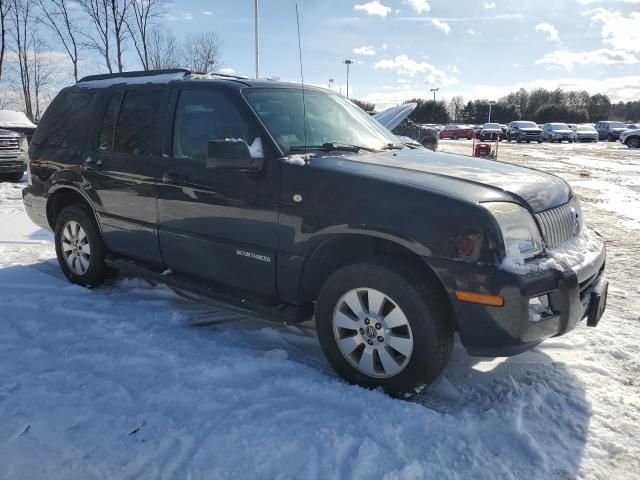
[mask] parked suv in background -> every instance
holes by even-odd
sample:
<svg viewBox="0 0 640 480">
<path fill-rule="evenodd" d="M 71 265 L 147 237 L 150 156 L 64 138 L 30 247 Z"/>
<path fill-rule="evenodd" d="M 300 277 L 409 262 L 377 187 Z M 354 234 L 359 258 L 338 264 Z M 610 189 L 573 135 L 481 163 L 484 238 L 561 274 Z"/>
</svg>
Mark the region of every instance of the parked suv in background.
<svg viewBox="0 0 640 480">
<path fill-rule="evenodd" d="M 381 387 L 393 394 L 406 394 L 436 379 L 448 362 L 456 329 L 470 354 L 486 356 L 513 355 L 572 329 L 586 316 L 588 325 L 596 325 L 606 305 L 605 242 L 583 224 L 579 201 L 565 181 L 547 173 L 487 160 L 403 147 L 395 136 L 345 98 L 333 92 L 308 86 L 172 70 L 91 76 L 60 92 L 46 111 L 30 145 L 31 184 L 23 190 L 25 210 L 36 224 L 53 230 L 59 266 L 72 283 L 96 287 L 118 268 L 290 324 L 315 317 L 318 339 L 333 368 L 347 380 L 367 387 Z M 590 241 L 573 242 L 579 234 Z"/>
<path fill-rule="evenodd" d="M 559 142 L 566 141 L 573 144 L 575 137 L 575 133 L 568 125 L 561 123 L 547 123 L 543 125 L 542 132 L 542 141 Z"/>
<path fill-rule="evenodd" d="M 502 130 L 500 124 L 496 123 L 485 123 L 481 128 L 478 134 L 479 141 L 492 140 L 502 140 Z"/>
<path fill-rule="evenodd" d="M 450 124 L 445 126 L 439 133 L 440 138 L 443 139 L 447 138 L 450 139 L 457 140 L 461 138 L 465 138 L 469 140 L 475 137 L 475 132 L 473 128 L 469 126 L 465 125 Z"/>
<path fill-rule="evenodd" d="M 532 141 L 542 142 L 542 131 L 534 122 L 528 121 L 512 121 L 507 125 L 506 140 L 510 141 L 514 140 L 518 143 L 525 141 L 529 143 Z"/>
<path fill-rule="evenodd" d="M 598 142 L 598 133 L 592 125 L 588 124 L 580 124 L 582 125 L 577 125 L 575 131 L 575 135 L 576 141 L 581 142 Z"/>
<path fill-rule="evenodd" d="M 0 129 L 0 181 L 17 182 L 21 180 L 26 169 L 26 164 L 28 144 L 25 136 L 15 132 Z"/>
<path fill-rule="evenodd" d="M 601 121 L 595 124 L 595 128 L 599 135 L 599 140 L 608 140 L 609 142 L 613 142 L 619 139 L 621 133 L 628 130 L 626 126 L 623 122 L 613 121 Z"/>
</svg>

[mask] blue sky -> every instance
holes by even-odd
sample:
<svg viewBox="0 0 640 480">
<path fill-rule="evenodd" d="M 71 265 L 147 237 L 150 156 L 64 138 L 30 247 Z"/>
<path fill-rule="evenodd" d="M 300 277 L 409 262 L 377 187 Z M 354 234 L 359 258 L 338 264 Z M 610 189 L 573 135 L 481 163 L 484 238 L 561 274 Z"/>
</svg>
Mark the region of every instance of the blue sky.
<svg viewBox="0 0 640 480">
<path fill-rule="evenodd" d="M 429 88 L 439 87 L 438 97 L 446 98 L 459 94 L 466 98 L 497 98 L 518 87 L 580 88 L 609 94 L 614 100 L 640 100 L 640 0 L 354 0 L 298 0 L 301 18 L 305 80 L 309 83 L 327 85 L 329 78 L 335 79 L 335 88 L 344 91 L 345 67 L 341 62 L 348 57 L 356 62 L 351 69 L 350 96 L 372 101 L 382 107 L 414 96 L 430 96 Z M 253 76 L 253 0 L 181 0 L 170 3 L 162 25 L 182 37 L 185 33 L 215 30 L 222 40 L 222 62 L 224 67 L 242 75 Z M 262 76 L 299 81 L 299 73 L 294 0 L 261 0 Z M 130 64 L 135 63 L 133 52 L 129 52 Z"/>
</svg>

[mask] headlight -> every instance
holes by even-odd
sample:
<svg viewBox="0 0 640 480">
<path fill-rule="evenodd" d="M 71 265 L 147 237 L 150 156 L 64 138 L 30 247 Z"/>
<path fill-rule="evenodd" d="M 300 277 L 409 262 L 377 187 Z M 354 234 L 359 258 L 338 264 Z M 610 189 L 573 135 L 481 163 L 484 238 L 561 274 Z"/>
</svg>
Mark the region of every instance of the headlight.
<svg viewBox="0 0 640 480">
<path fill-rule="evenodd" d="M 504 202 L 484 203 L 483 204 L 493 215 L 499 226 L 504 240 L 506 253 L 508 257 L 519 257 L 530 258 L 542 252 L 543 248 L 543 241 L 538 227 L 532 215 L 525 209 L 517 204 Z"/>
</svg>

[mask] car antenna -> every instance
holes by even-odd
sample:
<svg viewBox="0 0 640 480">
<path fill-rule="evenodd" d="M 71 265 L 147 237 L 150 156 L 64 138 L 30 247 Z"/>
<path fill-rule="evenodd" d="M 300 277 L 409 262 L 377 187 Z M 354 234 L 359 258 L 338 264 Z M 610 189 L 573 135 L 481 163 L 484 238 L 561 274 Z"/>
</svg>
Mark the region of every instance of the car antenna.
<svg viewBox="0 0 640 480">
<path fill-rule="evenodd" d="M 304 77 L 303 72 L 302 53 L 301 44 L 300 25 L 299 18 L 298 5 L 296 2 L 295 7 L 296 12 L 297 32 L 298 37 L 299 57 L 300 72 L 302 93 L 303 115 L 303 121 L 304 143 L 304 150 L 305 160 L 306 162 L 307 148 L 307 130 L 306 109 L 305 96 Z"/>
</svg>

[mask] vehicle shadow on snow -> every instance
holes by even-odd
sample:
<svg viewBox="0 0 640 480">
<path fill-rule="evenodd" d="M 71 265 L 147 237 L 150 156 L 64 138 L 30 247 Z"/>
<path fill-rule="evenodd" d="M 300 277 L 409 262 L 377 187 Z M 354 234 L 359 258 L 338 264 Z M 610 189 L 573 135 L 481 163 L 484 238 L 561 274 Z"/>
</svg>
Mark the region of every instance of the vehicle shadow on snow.
<svg viewBox="0 0 640 480">
<path fill-rule="evenodd" d="M 587 438 L 592 411 L 585 394 L 585 386 L 570 370 L 568 364 L 557 362 L 539 348 L 514 357 L 495 359 L 469 357 L 457 337 L 449 365 L 439 381 L 408 400 L 434 412 L 453 424 L 463 423 L 473 425 L 481 435 L 491 439 L 487 447 L 498 461 L 513 464 L 544 465 L 546 471 L 553 471 L 553 478 L 575 478 L 578 474 Z M 338 378 L 326 362 L 315 336 L 313 322 L 287 327 L 267 322 L 258 318 L 224 310 L 210 305 L 204 305 L 173 294 L 163 286 L 154 286 L 134 277 L 118 277 L 104 286 L 94 289 L 94 293 L 123 294 L 123 302 L 156 297 L 166 303 L 167 307 L 179 314 L 181 327 L 191 329 L 204 338 L 223 334 L 235 337 L 238 346 L 266 352 L 276 350 L 285 351 L 288 359 L 311 367 L 333 378 Z M 29 275 L 25 270 L 34 269 L 63 280 L 54 259 L 30 265 L 21 265 L 0 269 L 0 282 Z M 360 388 L 354 387 L 353 397 L 364 394 Z"/>
</svg>

